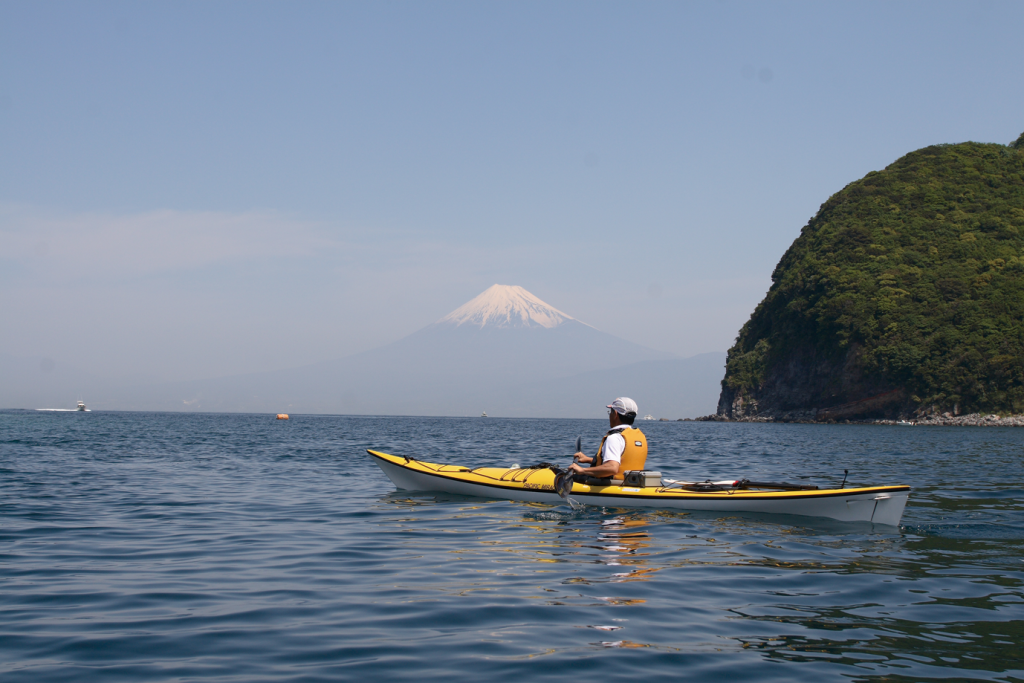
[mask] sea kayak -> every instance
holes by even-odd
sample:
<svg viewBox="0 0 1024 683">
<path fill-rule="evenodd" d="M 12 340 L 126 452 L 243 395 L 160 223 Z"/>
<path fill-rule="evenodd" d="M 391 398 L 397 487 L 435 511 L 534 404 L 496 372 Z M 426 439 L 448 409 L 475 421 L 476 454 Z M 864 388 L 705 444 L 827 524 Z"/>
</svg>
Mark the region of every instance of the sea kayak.
<svg viewBox="0 0 1024 683">
<path fill-rule="evenodd" d="M 743 480 L 732 482 L 683 482 L 665 479 L 660 486 L 598 485 L 574 482 L 569 496 L 581 504 L 614 507 L 645 507 L 699 511 L 765 513 L 822 517 L 851 522 L 867 522 L 898 526 L 910 492 L 910 486 L 884 486 L 831 489 L 775 490 L 765 485 L 752 485 Z M 462 495 L 556 504 L 564 503 L 555 488 L 555 471 L 549 467 L 503 468 L 490 467 L 472 468 L 455 465 L 434 463 L 368 450 L 369 454 L 398 489 L 414 491 L 436 491 Z"/>
</svg>

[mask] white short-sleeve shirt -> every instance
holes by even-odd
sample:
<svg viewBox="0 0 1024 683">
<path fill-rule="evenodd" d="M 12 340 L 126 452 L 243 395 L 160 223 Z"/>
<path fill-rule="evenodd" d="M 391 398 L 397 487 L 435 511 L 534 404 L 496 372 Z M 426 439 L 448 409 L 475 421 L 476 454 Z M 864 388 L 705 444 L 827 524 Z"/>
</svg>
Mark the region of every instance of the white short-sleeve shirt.
<svg viewBox="0 0 1024 683">
<path fill-rule="evenodd" d="M 608 435 L 604 442 L 602 458 L 604 462 L 610 461 L 621 462 L 621 458 L 626 445 L 624 436 L 622 436 L 621 431 L 628 428 L 628 426 L 621 426 L 615 433 Z"/>
</svg>

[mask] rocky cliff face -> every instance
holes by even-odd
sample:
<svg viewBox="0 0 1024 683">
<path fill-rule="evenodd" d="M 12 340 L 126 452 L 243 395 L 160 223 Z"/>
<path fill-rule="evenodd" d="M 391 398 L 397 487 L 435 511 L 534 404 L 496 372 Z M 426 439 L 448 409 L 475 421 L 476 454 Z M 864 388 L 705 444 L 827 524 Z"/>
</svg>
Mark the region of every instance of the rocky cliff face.
<svg viewBox="0 0 1024 683">
<path fill-rule="evenodd" d="M 913 409 L 908 403 L 906 392 L 895 386 L 884 377 L 866 375 L 860 361 L 861 349 L 858 345 L 839 355 L 808 344 L 788 352 L 766 372 L 762 384 L 753 392 L 724 385 L 718 405 L 718 416 L 737 420 L 754 420 L 766 418 L 777 420 L 812 420 L 880 418 L 896 418 Z"/>
<path fill-rule="evenodd" d="M 769 292 L 742 329 L 729 355 L 718 408 L 719 419 L 882 419 L 944 413 L 1024 413 L 1024 150 L 1019 140 L 1011 146 L 971 143 L 930 147 L 905 156 L 881 172 L 872 172 L 827 200 L 776 266 Z"/>
</svg>

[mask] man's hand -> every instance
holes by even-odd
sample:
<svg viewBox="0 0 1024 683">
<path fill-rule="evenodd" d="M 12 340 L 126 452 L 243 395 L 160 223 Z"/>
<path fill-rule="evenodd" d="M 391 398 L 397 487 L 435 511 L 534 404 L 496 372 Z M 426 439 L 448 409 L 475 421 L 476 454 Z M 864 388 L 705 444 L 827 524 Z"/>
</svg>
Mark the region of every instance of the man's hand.
<svg viewBox="0 0 1024 683">
<path fill-rule="evenodd" d="M 581 452 L 574 453 L 574 462 L 588 463 L 592 462 L 593 458 L 588 456 Z"/>
</svg>

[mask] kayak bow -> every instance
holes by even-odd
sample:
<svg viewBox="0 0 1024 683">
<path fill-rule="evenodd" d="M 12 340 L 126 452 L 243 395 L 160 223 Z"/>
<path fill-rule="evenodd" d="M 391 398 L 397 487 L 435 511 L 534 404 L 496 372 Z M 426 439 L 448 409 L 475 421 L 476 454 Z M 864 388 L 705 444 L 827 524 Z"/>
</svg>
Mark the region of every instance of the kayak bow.
<svg viewBox="0 0 1024 683">
<path fill-rule="evenodd" d="M 713 487 L 717 490 L 694 490 L 693 485 L 683 489 L 680 482 L 671 482 L 661 486 L 635 487 L 620 485 L 593 485 L 574 482 L 570 494 L 577 501 L 591 505 L 615 507 L 646 507 L 718 512 L 750 512 L 825 517 L 848 522 L 860 521 L 896 526 L 900 522 L 910 491 L 910 486 L 890 486 L 813 490 L 765 490 L 753 488 L 750 482 L 747 488 Z M 461 466 L 434 463 L 368 450 L 369 454 L 398 489 L 414 491 L 437 491 L 470 496 L 559 504 L 563 502 L 555 488 L 555 472 L 549 468 L 507 468 L 485 467 L 472 469 Z"/>
</svg>

